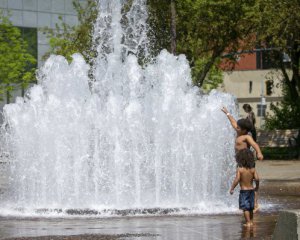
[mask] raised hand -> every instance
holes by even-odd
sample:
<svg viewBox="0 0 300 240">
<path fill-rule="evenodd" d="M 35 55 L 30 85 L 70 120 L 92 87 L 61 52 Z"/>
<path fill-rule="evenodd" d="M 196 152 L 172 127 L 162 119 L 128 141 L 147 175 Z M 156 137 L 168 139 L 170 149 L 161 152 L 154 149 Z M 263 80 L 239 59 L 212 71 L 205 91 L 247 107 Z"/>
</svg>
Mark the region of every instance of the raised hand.
<svg viewBox="0 0 300 240">
<path fill-rule="evenodd" d="M 224 107 L 220 110 L 222 111 L 226 114 L 229 113 L 226 107 Z"/>
</svg>

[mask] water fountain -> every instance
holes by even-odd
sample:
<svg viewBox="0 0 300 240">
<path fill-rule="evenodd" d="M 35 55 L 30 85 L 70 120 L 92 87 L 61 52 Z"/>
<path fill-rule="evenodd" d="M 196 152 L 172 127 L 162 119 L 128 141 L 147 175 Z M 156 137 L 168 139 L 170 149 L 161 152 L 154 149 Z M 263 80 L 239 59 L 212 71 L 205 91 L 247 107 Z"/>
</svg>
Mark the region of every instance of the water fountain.
<svg viewBox="0 0 300 240">
<path fill-rule="evenodd" d="M 164 50 L 146 66 L 139 66 L 137 56 L 148 56 L 147 23 L 147 12 L 145 0 L 134 0 L 130 9 L 125 16 L 121 14 L 122 0 L 101 0 L 99 4 L 100 11 L 95 28 L 95 38 L 98 54 L 93 71 L 96 78 L 91 82 L 88 75 L 89 67 L 80 54 L 74 54 L 71 65 L 62 56 L 51 56 L 38 72 L 38 84 L 32 87 L 24 98 L 18 98 L 14 104 L 6 105 L 4 109 L 4 122 L 1 133 L 3 150 L 9 155 L 9 181 L 7 189 L 0 197 L 2 215 L 17 214 L 53 214 L 92 213 L 101 215 L 117 213 L 118 211 L 129 210 L 134 213 L 169 211 L 173 210 L 191 213 L 215 213 L 229 211 L 233 201 L 227 198 L 230 179 L 234 172 L 233 133 L 220 108 L 225 105 L 234 112 L 236 103 L 231 95 L 213 91 L 208 95 L 201 95 L 198 88 L 192 86 L 190 68 L 184 55 L 175 56 Z"/>
</svg>

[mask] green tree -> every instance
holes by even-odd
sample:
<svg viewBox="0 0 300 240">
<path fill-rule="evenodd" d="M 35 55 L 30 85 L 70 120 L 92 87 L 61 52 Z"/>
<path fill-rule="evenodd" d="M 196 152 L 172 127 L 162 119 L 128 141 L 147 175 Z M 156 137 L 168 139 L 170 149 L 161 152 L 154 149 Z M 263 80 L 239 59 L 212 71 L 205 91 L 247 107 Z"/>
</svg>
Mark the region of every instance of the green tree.
<svg viewBox="0 0 300 240">
<path fill-rule="evenodd" d="M 190 61 L 193 71 L 194 83 L 201 88 L 205 82 L 205 80 L 210 71 L 216 67 L 220 62 L 221 58 L 226 58 L 233 63 L 235 62 L 235 54 L 230 54 L 224 55 L 224 53 L 234 53 L 247 48 L 246 42 L 251 42 L 249 40 L 255 29 L 253 24 L 249 21 L 253 16 L 252 8 L 255 2 L 254 0 L 245 1 L 241 0 L 181 0 L 177 1 L 178 23 L 178 52 L 185 53 Z"/>
<path fill-rule="evenodd" d="M 275 115 L 267 117 L 266 123 L 266 127 L 271 128 L 278 128 L 282 129 L 291 128 L 300 128 L 300 70 L 299 66 L 300 62 L 300 17 L 299 13 L 300 9 L 300 2 L 297 0 L 282 1 L 270 0 L 258 0 L 256 6 L 257 15 L 255 19 L 258 27 L 257 33 L 257 38 L 259 46 L 270 48 L 272 49 L 270 57 L 282 74 L 282 83 L 284 100 L 277 106 L 273 104 L 271 108 Z"/>
<path fill-rule="evenodd" d="M 28 51 L 28 44 L 22 37 L 20 29 L 12 25 L 8 18 L 4 16 L 3 12 L 0 11 L 0 96 L 4 96 L 6 94 L 7 101 L 9 103 L 12 91 L 20 89 L 25 89 L 29 84 L 35 80 L 35 72 L 36 60 Z"/>
<path fill-rule="evenodd" d="M 71 26 L 62 21 L 62 17 L 59 17 L 61 21 L 60 24 L 56 24 L 55 29 L 47 28 L 42 29 L 49 39 L 50 51 L 44 55 L 44 59 L 48 58 L 50 54 L 55 54 L 65 56 L 69 60 L 71 60 L 71 55 L 78 52 L 83 55 L 87 62 L 91 64 L 96 54 L 95 47 L 94 49 L 92 36 L 93 34 L 93 26 L 97 17 L 97 1 L 93 0 L 87 0 L 83 3 L 78 0 L 74 0 L 73 5 L 77 13 L 79 23 L 75 26 Z"/>
<path fill-rule="evenodd" d="M 171 50 L 173 33 L 172 32 L 172 4 L 175 4 L 176 12 L 176 54 L 186 54 L 191 66 L 194 84 L 207 90 L 217 87 L 222 81 L 222 73 L 219 67 L 221 60 L 225 58 L 230 64 L 234 64 L 236 60 L 236 54 L 223 54 L 226 53 L 234 53 L 248 48 L 248 43 L 254 44 L 252 40 L 255 28 L 254 24 L 250 21 L 254 13 L 252 9 L 256 0 L 245 1 L 241 0 L 188 0 L 166 1 L 162 4 L 157 0 L 149 0 L 150 18 L 150 26 L 155 29 L 156 34 L 155 36 L 156 40 L 154 45 L 157 53 L 159 49 L 166 48 Z"/>
</svg>

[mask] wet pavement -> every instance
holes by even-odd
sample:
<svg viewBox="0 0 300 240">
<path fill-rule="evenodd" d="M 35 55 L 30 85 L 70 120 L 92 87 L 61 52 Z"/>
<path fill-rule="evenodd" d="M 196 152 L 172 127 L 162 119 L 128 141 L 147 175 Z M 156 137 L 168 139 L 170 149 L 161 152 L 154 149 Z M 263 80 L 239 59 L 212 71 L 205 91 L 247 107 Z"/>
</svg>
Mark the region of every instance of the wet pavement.
<svg viewBox="0 0 300 240">
<path fill-rule="evenodd" d="M 276 197 L 277 207 L 271 211 L 267 212 L 262 211 L 254 216 L 254 227 L 250 230 L 242 226 L 243 218 L 242 214 L 215 215 L 183 216 L 137 217 L 129 217 L 102 219 L 97 218 L 55 219 L 38 218 L 24 219 L 4 218 L 0 219 L 0 235 L 2 239 L 10 238 L 36 236 L 92 234 L 111 235 L 111 240 L 117 234 L 133 234 L 133 236 L 126 237 L 120 239 L 138 239 L 142 240 L 155 239 L 159 239 L 182 240 L 187 239 L 191 240 L 206 239 L 241 239 L 245 238 L 262 239 L 270 239 L 274 229 L 281 203 L 288 204 L 291 202 L 300 202 L 298 197 L 283 200 Z M 134 234 L 143 234 L 143 236 L 135 237 Z M 298 208 L 296 204 L 292 206 Z"/>
<path fill-rule="evenodd" d="M 274 212 L 272 213 L 261 213 L 256 215 L 253 229 L 248 230 L 242 226 L 243 219 L 242 215 L 224 215 L 202 216 L 183 216 L 173 217 L 169 216 L 161 217 L 140 217 L 101 219 L 44 219 L 12 219 L 6 218 L 0 219 L 0 234 L 2 239 L 10 238 L 36 236 L 59 235 L 99 234 L 111 235 L 111 237 L 117 234 L 145 234 L 138 237 L 130 236 L 124 239 L 139 239 L 143 240 L 150 239 L 159 239 L 182 240 L 187 239 L 191 240 L 202 239 L 239 239 L 247 237 L 255 237 L 259 239 L 269 239 L 273 232 L 275 226 L 277 214 Z"/>
<path fill-rule="evenodd" d="M 270 239 L 274 230 L 279 211 L 286 209 L 300 209 L 300 182 L 299 178 L 300 174 L 300 161 L 293 162 L 265 161 L 258 164 L 257 168 L 262 179 L 261 188 L 260 201 L 273 204 L 271 208 L 263 209 L 254 216 L 254 228 L 248 229 L 242 226 L 243 220 L 242 214 L 205 215 L 187 216 L 132 217 L 96 218 L 24 218 L 0 217 L 0 239 L 14 239 L 22 237 L 30 237 L 28 239 L 39 236 L 37 239 L 51 239 L 55 240 L 62 239 L 70 239 L 74 240 L 81 239 L 97 239 L 102 240 L 107 239 L 136 239 L 140 240 L 157 239 L 175 240 L 224 239 Z M 44 238 L 41 236 L 55 236 L 57 237 Z"/>
</svg>

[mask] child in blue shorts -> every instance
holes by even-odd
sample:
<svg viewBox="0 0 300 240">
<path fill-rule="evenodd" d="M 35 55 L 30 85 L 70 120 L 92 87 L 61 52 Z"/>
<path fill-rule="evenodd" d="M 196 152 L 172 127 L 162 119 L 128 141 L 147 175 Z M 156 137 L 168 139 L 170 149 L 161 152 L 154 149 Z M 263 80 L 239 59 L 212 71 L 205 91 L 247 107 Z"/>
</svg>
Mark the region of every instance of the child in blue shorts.
<svg viewBox="0 0 300 240">
<path fill-rule="evenodd" d="M 246 148 L 241 150 L 236 153 L 236 158 L 238 165 L 237 171 L 236 172 L 236 176 L 233 182 L 230 190 L 230 194 L 233 194 L 234 189 L 238 184 L 240 185 L 239 204 L 239 209 L 243 210 L 246 223 L 243 225 L 250 228 L 253 224 L 253 211 L 255 203 L 255 191 L 257 191 L 259 187 L 259 178 L 257 173 L 255 169 L 254 158 L 253 154 L 250 149 Z M 253 181 L 255 181 L 255 189 L 253 186 Z"/>
</svg>

